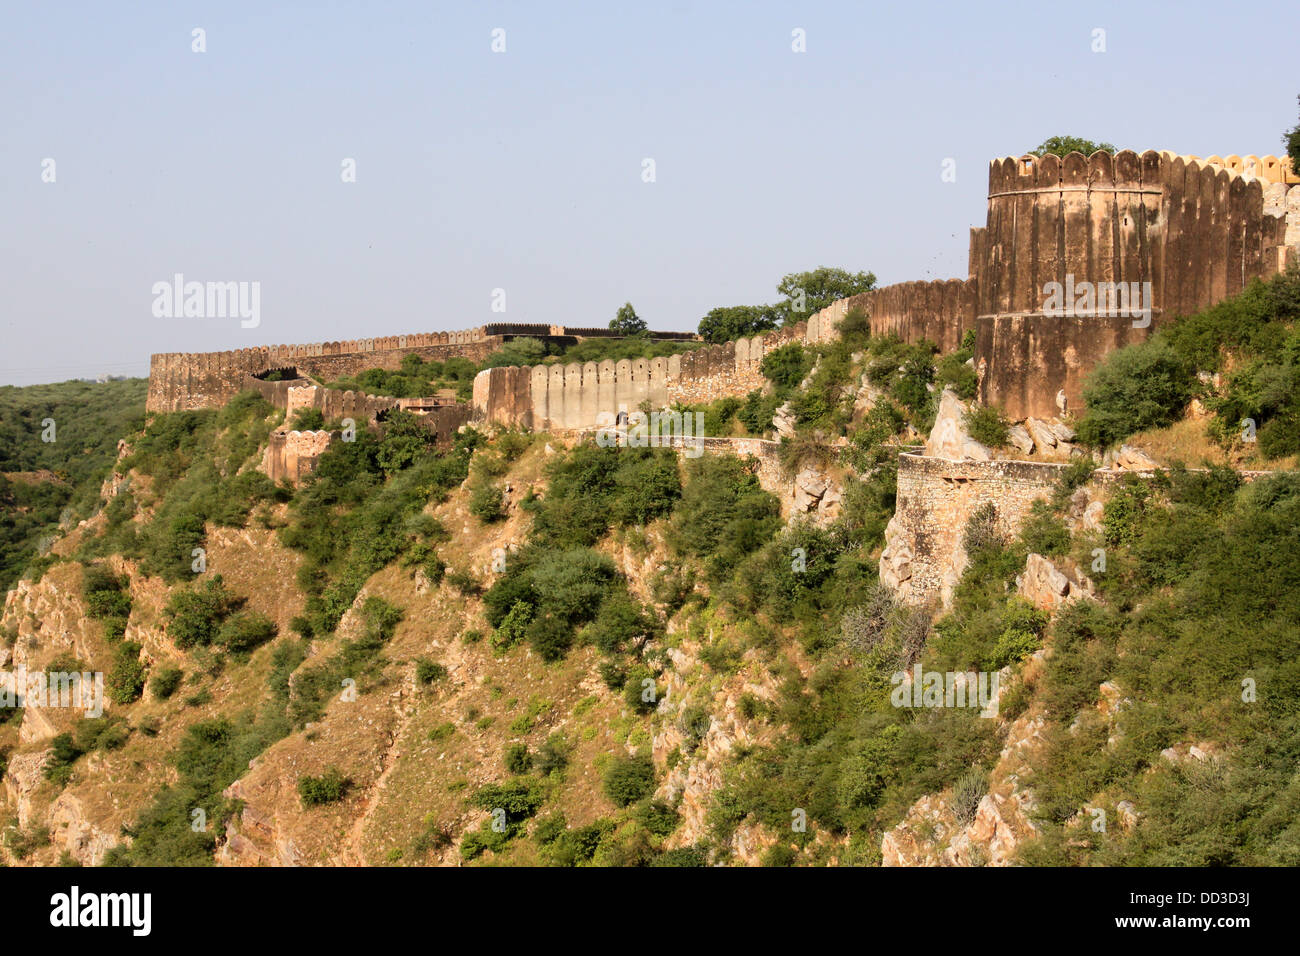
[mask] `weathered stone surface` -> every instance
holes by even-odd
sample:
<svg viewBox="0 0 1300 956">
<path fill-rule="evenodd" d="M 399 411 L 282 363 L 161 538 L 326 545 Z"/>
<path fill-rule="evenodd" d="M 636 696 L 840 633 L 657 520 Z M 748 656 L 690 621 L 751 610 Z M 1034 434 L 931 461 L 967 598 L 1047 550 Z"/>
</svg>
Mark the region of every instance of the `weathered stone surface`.
<svg viewBox="0 0 1300 956">
<path fill-rule="evenodd" d="M 793 437 L 796 432 L 796 422 L 789 402 L 785 402 L 776 409 L 773 418 L 773 426 L 778 437 Z"/>
<path fill-rule="evenodd" d="M 1030 553 L 1027 558 L 1026 569 L 1016 580 L 1019 592 L 1028 601 L 1041 609 L 1052 609 L 1062 604 L 1070 593 L 1070 581 L 1049 559 L 1041 555 Z"/>
<path fill-rule="evenodd" d="M 1036 418 L 1031 417 L 1024 422 L 1025 428 L 1040 451 L 1046 451 L 1056 447 L 1058 439 L 1052 429 L 1044 422 Z"/>
<path fill-rule="evenodd" d="M 1133 471 L 1150 471 L 1158 467 L 1157 463 L 1146 453 L 1132 446 L 1126 444 L 1121 446 L 1115 457 L 1115 465 L 1121 469 Z"/>
<path fill-rule="evenodd" d="M 1058 442 L 1074 442 L 1078 436 L 1072 428 L 1060 421 L 1047 422 L 1047 426 Z"/>
<path fill-rule="evenodd" d="M 909 603 L 921 603 L 941 596 L 961 570 L 961 540 L 971 513 L 984 504 L 994 505 L 998 533 L 1007 536 L 1015 533 L 1035 500 L 1050 497 L 1064 465 L 1008 460 L 954 460 L 904 453 L 899 459 L 896 513 L 886 529 L 886 548 L 881 557 L 880 578 Z"/>
<path fill-rule="evenodd" d="M 1035 449 L 1035 444 L 1027 429 L 1018 423 L 1009 427 L 1007 435 L 1008 444 L 1024 454 L 1030 454 Z"/>
<path fill-rule="evenodd" d="M 926 444 L 926 455 L 957 460 L 965 459 L 978 460 L 988 460 L 992 457 L 989 449 L 969 436 L 962 421 L 968 408 L 950 388 L 945 388 L 941 395 L 934 425 Z"/>
</svg>

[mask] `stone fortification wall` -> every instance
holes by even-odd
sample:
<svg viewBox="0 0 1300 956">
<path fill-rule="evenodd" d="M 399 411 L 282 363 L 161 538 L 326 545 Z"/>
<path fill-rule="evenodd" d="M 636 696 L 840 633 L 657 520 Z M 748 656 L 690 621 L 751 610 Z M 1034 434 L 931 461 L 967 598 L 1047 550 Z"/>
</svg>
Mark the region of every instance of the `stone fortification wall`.
<svg viewBox="0 0 1300 956">
<path fill-rule="evenodd" d="M 962 570 L 958 558 L 966 525 L 972 513 L 984 504 L 994 505 L 998 532 L 1009 537 L 1016 532 L 1035 501 L 1049 497 L 1065 464 L 994 460 L 952 460 L 915 454 L 899 455 L 896 508 L 886 532 L 886 548 L 881 558 L 881 578 L 906 602 L 925 605 L 954 585 Z"/>
<path fill-rule="evenodd" d="M 219 407 L 242 388 L 245 375 L 259 375 L 276 368 L 292 368 L 325 382 L 351 376 L 370 368 L 397 369 L 405 356 L 415 354 L 428 361 L 445 361 L 456 356 L 479 363 L 511 338 L 523 335 L 566 342 L 588 338 L 614 336 L 610 330 L 523 323 L 496 323 L 464 331 L 425 333 L 299 345 L 279 345 L 210 353 L 161 353 L 151 356 L 147 411 L 160 412 Z M 694 333 L 652 331 L 647 334 L 654 340 L 696 340 Z"/>
<path fill-rule="evenodd" d="M 296 485 L 315 471 L 319 459 L 340 436 L 338 432 L 320 431 L 288 431 L 278 430 L 271 433 L 263 457 L 260 469 L 276 482 L 286 481 Z"/>
<path fill-rule="evenodd" d="M 652 409 L 708 402 L 724 396 L 742 397 L 766 384 L 760 369 L 764 355 L 773 350 L 794 342 L 810 345 L 831 340 L 843 308 L 837 304 L 800 323 L 775 331 L 667 357 L 489 369 L 479 373 L 474 382 L 473 408 L 476 419 L 542 430 L 576 430 L 601 425 L 603 413 L 613 420 L 620 411 L 634 412 L 647 401 Z"/>
</svg>

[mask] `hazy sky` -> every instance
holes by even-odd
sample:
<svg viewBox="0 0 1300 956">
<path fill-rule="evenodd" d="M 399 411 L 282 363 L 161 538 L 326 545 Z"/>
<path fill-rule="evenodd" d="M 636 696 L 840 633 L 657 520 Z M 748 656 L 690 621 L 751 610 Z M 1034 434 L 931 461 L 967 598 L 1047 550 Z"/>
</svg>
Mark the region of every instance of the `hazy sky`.
<svg viewBox="0 0 1300 956">
<path fill-rule="evenodd" d="M 3 2 L 0 6 L 0 298 L 0 383 L 22 384 L 110 373 L 146 374 L 150 352 L 211 350 L 470 327 L 496 320 L 605 326 L 625 299 L 656 329 L 692 329 L 710 307 L 771 301 L 782 274 L 827 265 L 875 271 L 882 283 L 966 275 L 968 226 L 983 223 L 989 158 L 1022 152 L 1057 132 L 1182 153 L 1281 153 L 1281 133 L 1297 122 L 1299 3 L 886 3 L 541 3 Z M 155 318 L 153 285 L 178 273 L 190 280 L 260 282 L 260 326 L 246 329 L 234 318 Z M 506 290 L 506 314 L 490 311 L 496 288 Z M 940 180 L 945 158 L 956 160 L 956 182 Z M 206 30 L 206 52 L 192 52 L 194 28 Z M 356 183 L 340 179 L 346 158 L 356 161 Z M 792 51 L 794 29 L 806 31 L 806 53 Z M 491 51 L 495 28 L 505 30 L 505 53 Z M 654 159 L 656 182 L 643 182 L 644 159 Z M 1095 28 L 1105 29 L 1105 52 L 1093 53 Z M 53 158 L 55 182 L 41 181 Z"/>
</svg>

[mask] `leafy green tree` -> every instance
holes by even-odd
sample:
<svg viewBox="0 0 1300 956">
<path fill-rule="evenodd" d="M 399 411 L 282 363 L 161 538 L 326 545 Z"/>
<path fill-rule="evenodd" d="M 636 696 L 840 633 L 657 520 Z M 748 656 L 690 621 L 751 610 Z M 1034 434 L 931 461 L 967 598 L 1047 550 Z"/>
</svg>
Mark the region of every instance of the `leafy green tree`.
<svg viewBox="0 0 1300 956">
<path fill-rule="evenodd" d="M 621 336 L 636 336 L 643 335 L 647 330 L 647 325 L 637 314 L 631 303 L 627 301 L 618 311 L 615 318 L 610 322 L 609 328 Z"/>
<path fill-rule="evenodd" d="M 1076 430 L 1084 443 L 1096 447 L 1106 446 L 1122 440 L 1139 431 L 1169 425 L 1178 419 L 1191 397 L 1193 377 L 1191 369 L 1183 357 L 1161 339 L 1153 339 L 1112 353 L 1088 376 L 1083 391 L 1086 413 Z"/>
<path fill-rule="evenodd" d="M 1041 156 L 1049 154 L 1064 157 L 1072 152 L 1079 152 L 1087 156 L 1099 151 L 1114 153 L 1119 149 L 1114 145 L 1106 142 L 1097 143 L 1083 138 L 1072 136 L 1052 136 L 1047 139 L 1036 148 L 1029 151 L 1031 155 Z"/>
<path fill-rule="evenodd" d="M 784 298 L 776 307 L 782 315 L 784 324 L 792 324 L 806 319 L 837 301 L 875 289 L 876 276 L 869 272 L 852 273 L 840 268 L 820 267 L 815 270 L 786 274 L 778 284 L 777 291 Z"/>
<path fill-rule="evenodd" d="M 772 383 L 777 394 L 784 395 L 799 385 L 811 367 L 811 360 L 799 343 L 795 342 L 786 345 L 769 352 L 764 356 L 760 365 L 760 371 Z"/>
<path fill-rule="evenodd" d="M 704 340 L 711 343 L 721 343 L 755 335 L 778 327 L 781 323 L 782 313 L 776 306 L 767 305 L 715 307 L 701 319 L 697 331 Z"/>
</svg>

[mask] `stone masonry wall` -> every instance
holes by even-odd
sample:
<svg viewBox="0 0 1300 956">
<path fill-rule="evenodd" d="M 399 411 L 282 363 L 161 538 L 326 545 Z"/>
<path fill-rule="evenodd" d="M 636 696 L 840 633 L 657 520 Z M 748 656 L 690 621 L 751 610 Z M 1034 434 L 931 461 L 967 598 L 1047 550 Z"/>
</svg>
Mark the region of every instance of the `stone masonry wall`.
<svg viewBox="0 0 1300 956">
<path fill-rule="evenodd" d="M 800 323 L 767 333 L 660 358 L 485 369 L 474 379 L 473 412 L 479 420 L 542 430 L 577 430 L 602 424 L 602 414 L 612 423 L 620 411 L 632 412 L 648 401 L 653 410 L 679 404 L 699 404 L 728 396 L 741 397 L 767 384 L 759 369 L 765 354 L 792 342 L 810 345 L 831 340 L 844 307 L 839 303 Z"/>
<path fill-rule="evenodd" d="M 937 598 L 945 586 L 951 587 L 960 573 L 958 558 L 962 537 L 971 514 L 987 502 L 994 505 L 999 534 L 1014 535 L 1035 501 L 1049 497 L 1064 465 L 1021 461 L 973 460 L 956 461 L 916 454 L 899 455 L 896 510 L 886 535 L 886 551 L 881 560 L 881 576 L 907 603 L 924 604 Z"/>
<path fill-rule="evenodd" d="M 614 335 L 609 329 L 590 329 L 522 323 L 498 323 L 462 331 L 414 334 L 298 345 L 278 345 L 211 353 L 161 353 L 151 356 L 150 380 L 146 408 L 153 413 L 219 407 L 239 392 L 245 375 L 255 376 L 276 368 L 294 368 L 325 382 L 354 375 L 369 368 L 398 369 L 404 356 L 415 354 L 428 361 L 443 361 L 458 356 L 479 363 L 513 337 L 526 336 L 565 341 Z M 697 338 L 691 333 L 650 331 L 651 339 L 677 341 Z"/>
<path fill-rule="evenodd" d="M 270 435 L 267 447 L 264 451 L 261 470 L 276 482 L 287 481 L 291 484 L 298 484 L 315 470 L 318 461 L 340 434 L 327 431 L 285 431 L 277 430 Z"/>
</svg>

